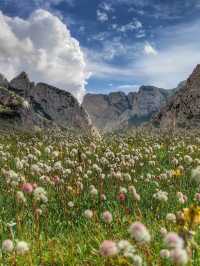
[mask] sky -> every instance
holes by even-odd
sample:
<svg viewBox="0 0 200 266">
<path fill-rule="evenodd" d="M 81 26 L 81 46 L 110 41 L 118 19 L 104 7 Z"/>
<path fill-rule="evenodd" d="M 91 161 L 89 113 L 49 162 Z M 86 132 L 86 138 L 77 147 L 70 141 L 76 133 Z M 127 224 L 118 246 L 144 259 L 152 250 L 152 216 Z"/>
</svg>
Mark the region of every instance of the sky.
<svg viewBox="0 0 200 266">
<path fill-rule="evenodd" d="M 142 85 L 152 85 L 168 89 L 176 87 L 179 82 L 186 79 L 200 60 L 200 0 L 0 0 L 0 70 L 9 80 L 22 71 L 26 71 L 31 79 L 36 82 L 40 81 L 47 82 L 60 88 L 71 92 L 81 101 L 85 93 L 108 93 L 112 91 L 135 91 Z"/>
</svg>

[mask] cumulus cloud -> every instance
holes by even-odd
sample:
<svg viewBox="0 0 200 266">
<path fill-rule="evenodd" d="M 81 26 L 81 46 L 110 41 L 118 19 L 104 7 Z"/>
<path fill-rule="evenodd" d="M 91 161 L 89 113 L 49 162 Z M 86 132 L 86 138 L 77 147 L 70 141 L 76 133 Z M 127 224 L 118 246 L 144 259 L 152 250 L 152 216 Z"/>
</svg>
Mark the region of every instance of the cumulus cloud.
<svg viewBox="0 0 200 266">
<path fill-rule="evenodd" d="M 88 58 L 87 66 L 94 75 L 96 77 L 100 79 L 114 80 L 139 84 L 152 85 L 168 89 L 175 88 L 180 81 L 187 79 L 197 64 L 200 63 L 200 51 L 199 47 L 200 39 L 200 19 L 186 24 L 179 24 L 176 26 L 168 26 L 170 27 L 160 29 L 156 34 L 155 38 L 156 50 L 149 41 L 143 42 L 139 42 L 138 45 L 134 44 L 126 46 L 123 40 L 118 40 L 116 47 L 114 42 L 104 42 L 105 47 L 103 47 L 102 51 L 97 53 L 89 50 L 87 58 Z M 127 63 L 121 67 L 117 64 L 111 62 L 107 59 L 116 59 L 118 55 L 121 61 L 126 58 Z"/>
<path fill-rule="evenodd" d="M 70 32 L 64 23 L 60 19 L 49 12 L 42 9 L 38 9 L 31 14 L 29 18 L 25 20 L 18 17 L 9 17 L 0 12 L 0 25 L 1 29 L 0 34 L 0 72 L 5 74 L 10 79 L 12 78 L 20 72 L 24 70 L 27 72 L 32 80 L 46 82 L 60 88 L 72 92 L 80 101 L 85 93 L 85 84 L 89 74 L 86 71 L 86 66 L 83 53 L 80 48 L 78 41 L 71 36 Z"/>
</svg>

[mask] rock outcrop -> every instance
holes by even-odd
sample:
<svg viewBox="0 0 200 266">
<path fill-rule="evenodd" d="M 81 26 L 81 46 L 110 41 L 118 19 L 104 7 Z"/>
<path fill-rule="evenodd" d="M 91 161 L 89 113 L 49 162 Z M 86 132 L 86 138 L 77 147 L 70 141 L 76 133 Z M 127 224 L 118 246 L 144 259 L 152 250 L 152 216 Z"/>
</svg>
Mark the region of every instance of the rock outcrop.
<svg viewBox="0 0 200 266">
<path fill-rule="evenodd" d="M 64 129 L 73 129 L 80 130 L 84 132 L 90 132 L 91 128 L 91 123 L 87 113 L 82 106 L 80 106 L 78 102 L 70 93 L 46 84 L 42 83 L 35 84 L 29 80 L 28 76 L 24 71 L 21 74 L 9 82 L 0 74 L 0 126 L 1 128 L 7 125 L 14 128 L 30 129 L 36 127 L 44 128 L 49 127 L 58 127 Z"/>
<path fill-rule="evenodd" d="M 117 130 L 120 129 L 133 126 L 138 126 L 150 120 L 153 114 L 159 111 L 162 105 L 166 104 L 168 98 L 173 94 L 173 90 L 167 90 L 159 88 L 152 86 L 141 86 L 138 92 L 132 92 L 127 95 L 123 92 L 119 92 L 111 93 L 107 95 L 101 94 L 87 94 L 84 98 L 83 102 L 83 106 L 89 114 L 93 124 L 99 129 L 105 131 Z"/>
<path fill-rule="evenodd" d="M 171 99 L 152 120 L 153 124 L 162 128 L 176 128 L 174 127 L 181 128 L 196 128 L 200 126 L 200 65 L 197 65 L 193 72 L 185 83 L 183 83 L 181 89 L 179 89 Z"/>
</svg>

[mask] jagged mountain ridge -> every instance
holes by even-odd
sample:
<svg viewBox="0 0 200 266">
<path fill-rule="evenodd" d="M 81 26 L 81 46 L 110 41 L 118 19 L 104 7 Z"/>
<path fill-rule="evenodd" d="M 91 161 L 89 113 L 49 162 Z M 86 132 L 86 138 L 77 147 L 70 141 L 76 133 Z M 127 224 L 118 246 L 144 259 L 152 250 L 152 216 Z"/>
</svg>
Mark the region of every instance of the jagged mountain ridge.
<svg viewBox="0 0 200 266">
<path fill-rule="evenodd" d="M 158 126 L 162 128 L 176 128 L 174 127 L 181 128 L 199 128 L 200 122 L 200 65 L 197 65 L 193 72 L 183 86 L 182 90 L 178 90 L 168 103 L 162 108 L 158 114 L 156 114 L 152 121 L 154 125 Z"/>
<path fill-rule="evenodd" d="M 138 92 L 131 92 L 127 95 L 122 92 L 114 92 L 107 95 L 105 94 L 86 94 L 83 101 L 83 106 L 89 114 L 93 124 L 99 129 L 105 131 L 110 131 L 133 126 L 138 126 L 150 120 L 153 114 L 159 111 L 162 105 L 166 104 L 166 103 L 170 96 L 174 94 L 174 90 L 167 90 L 159 88 L 152 86 L 141 86 Z"/>
<path fill-rule="evenodd" d="M 79 129 L 87 132 L 91 130 L 91 123 L 89 118 L 83 107 L 78 102 L 70 93 L 44 83 L 38 83 L 36 84 L 30 81 L 28 76 L 24 71 L 21 74 L 9 82 L 8 82 L 1 73 L 0 78 L 0 124 L 2 127 L 6 125 L 26 129 L 32 128 L 36 126 L 44 128 L 49 127 L 58 127 L 64 129 Z"/>
</svg>

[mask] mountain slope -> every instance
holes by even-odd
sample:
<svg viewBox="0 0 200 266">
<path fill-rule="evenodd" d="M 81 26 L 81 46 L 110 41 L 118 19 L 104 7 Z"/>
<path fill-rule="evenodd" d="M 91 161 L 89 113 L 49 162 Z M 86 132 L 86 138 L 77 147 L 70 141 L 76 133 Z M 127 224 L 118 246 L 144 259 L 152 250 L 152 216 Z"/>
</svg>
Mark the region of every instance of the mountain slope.
<svg viewBox="0 0 200 266">
<path fill-rule="evenodd" d="M 8 124 L 13 127 L 20 127 L 25 129 L 32 128 L 36 126 L 41 127 L 58 127 L 64 129 L 74 129 L 83 130 L 87 132 L 91 130 L 91 124 L 88 116 L 83 107 L 79 105 L 78 101 L 68 92 L 59 89 L 44 83 L 35 84 L 29 80 L 28 76 L 24 71 L 21 74 L 9 82 L 0 74 L 0 102 L 2 109 L 11 108 L 8 110 L 0 111 L 1 123 L 1 127 Z M 18 100 L 18 104 L 10 106 L 9 102 L 13 102 L 13 98 Z M 8 113 L 14 114 L 8 119 Z"/>
<path fill-rule="evenodd" d="M 107 95 L 101 94 L 87 94 L 84 98 L 83 102 L 83 106 L 89 114 L 93 124 L 99 129 L 106 131 L 116 130 L 127 127 L 132 126 L 138 126 L 150 120 L 153 114 L 159 111 L 161 106 L 165 104 L 170 96 L 174 92 L 167 90 L 151 86 L 141 86 L 138 92 L 132 92 L 127 95 L 123 92 L 119 92 L 111 93 Z"/>
<path fill-rule="evenodd" d="M 200 65 L 197 65 L 193 72 L 190 76 L 187 81 L 183 86 L 182 89 L 177 92 L 171 99 L 168 104 L 162 108 L 160 112 L 153 118 L 153 124 L 162 128 L 166 128 L 178 126 L 176 127 L 181 128 L 194 128 L 200 126 Z"/>
</svg>

